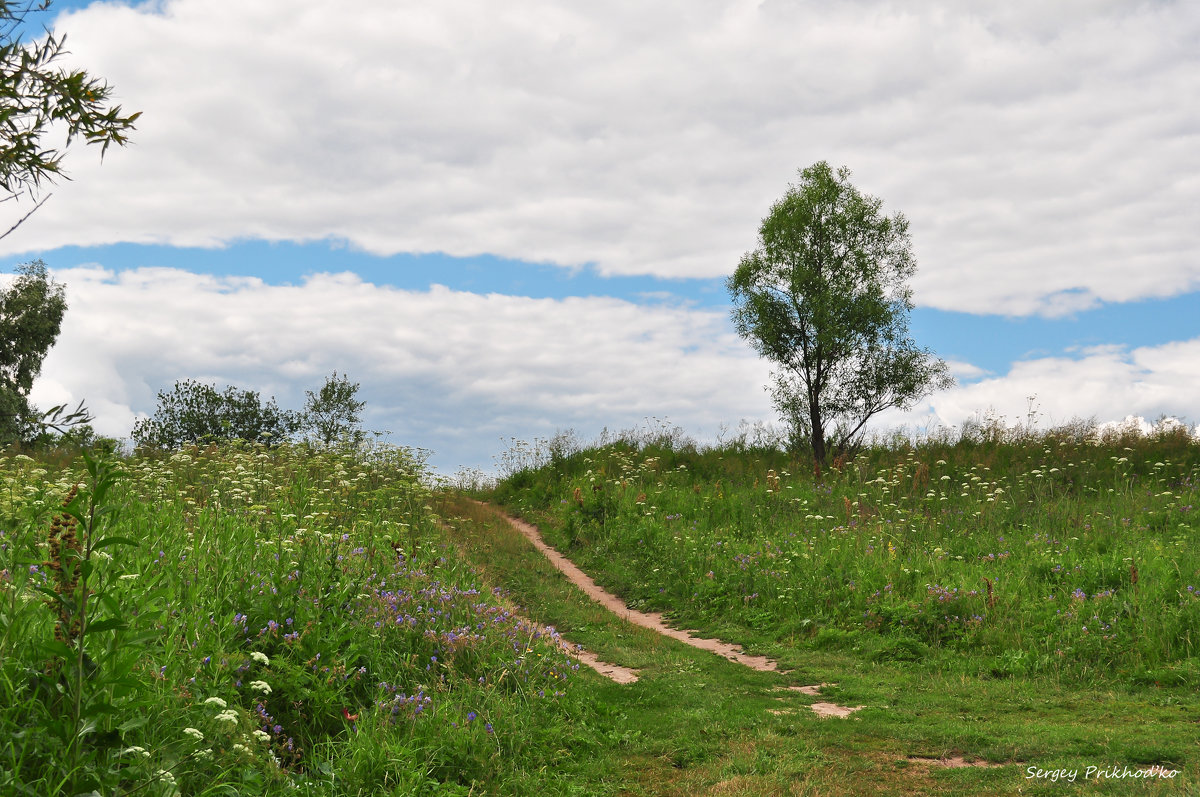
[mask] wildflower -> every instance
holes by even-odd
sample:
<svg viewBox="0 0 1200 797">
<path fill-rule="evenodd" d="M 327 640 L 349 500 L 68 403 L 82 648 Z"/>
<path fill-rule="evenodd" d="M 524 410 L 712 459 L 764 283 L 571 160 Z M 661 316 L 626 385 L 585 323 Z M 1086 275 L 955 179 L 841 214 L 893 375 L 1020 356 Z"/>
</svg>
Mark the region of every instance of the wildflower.
<svg viewBox="0 0 1200 797">
<path fill-rule="evenodd" d="M 210 697 L 204 701 L 204 705 L 215 705 L 222 709 L 228 708 L 226 701 L 219 697 Z"/>
<path fill-rule="evenodd" d="M 252 733 L 253 736 L 260 741 L 265 742 L 270 742 L 270 735 L 262 730 L 256 729 Z"/>
<path fill-rule="evenodd" d="M 357 714 L 351 714 L 347 708 L 343 708 L 342 711 L 344 718 L 348 721 L 353 722 L 357 720 L 359 715 Z"/>
<path fill-rule="evenodd" d="M 217 721 L 226 722 L 237 724 L 239 720 L 237 712 L 231 709 L 220 712 L 215 718 Z"/>
<path fill-rule="evenodd" d="M 146 758 L 150 757 L 150 753 L 144 748 L 140 746 L 132 746 L 121 750 L 122 755 L 126 754 L 137 755 Z"/>
<path fill-rule="evenodd" d="M 266 666 L 269 666 L 269 659 L 267 655 L 259 651 L 255 651 L 251 653 L 251 659 Z"/>
<path fill-rule="evenodd" d="M 190 736 L 199 742 L 204 740 L 204 736 L 202 732 L 195 728 L 187 727 L 183 729 L 183 734 Z"/>
<path fill-rule="evenodd" d="M 272 689 L 267 682 L 260 680 L 256 680 L 249 683 L 249 689 L 256 691 L 260 691 L 263 695 L 268 695 L 272 693 Z"/>
<path fill-rule="evenodd" d="M 232 746 L 232 750 L 235 752 L 245 752 L 249 750 L 243 745 L 239 743 L 234 743 Z"/>
</svg>

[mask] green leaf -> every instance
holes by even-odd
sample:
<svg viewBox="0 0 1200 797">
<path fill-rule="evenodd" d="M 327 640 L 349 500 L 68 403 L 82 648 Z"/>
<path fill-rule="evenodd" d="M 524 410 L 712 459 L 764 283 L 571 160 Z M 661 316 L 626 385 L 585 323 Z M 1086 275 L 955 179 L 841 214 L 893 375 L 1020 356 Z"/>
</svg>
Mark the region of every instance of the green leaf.
<svg viewBox="0 0 1200 797">
<path fill-rule="evenodd" d="M 84 634 L 98 633 L 115 629 L 123 629 L 128 627 L 127 623 L 122 619 L 116 618 L 108 618 L 88 624 Z"/>
<path fill-rule="evenodd" d="M 50 598 L 52 602 L 58 603 L 68 607 L 72 606 L 72 604 L 68 602 L 66 598 L 51 588 L 39 585 L 34 587 L 36 591 L 40 592 Z"/>
<path fill-rule="evenodd" d="M 116 536 L 111 536 L 102 539 L 93 545 L 92 550 L 95 551 L 111 545 L 126 545 L 136 547 L 140 545 L 138 541 L 128 537 Z"/>
<path fill-rule="evenodd" d="M 119 710 L 106 700 L 99 700 L 84 707 L 80 713 L 80 718 L 90 718 L 102 715 L 115 715 Z M 88 732 L 94 731 L 95 727 L 95 723 L 87 723 Z M 81 736 L 83 732 L 81 729 Z"/>
<path fill-rule="evenodd" d="M 117 730 L 122 733 L 126 733 L 130 731 L 135 730 L 144 726 L 148 723 L 149 717 L 145 715 L 130 718 L 118 725 Z"/>
<path fill-rule="evenodd" d="M 126 635 L 121 638 L 126 648 L 137 648 L 154 643 L 161 639 L 161 633 L 157 631 L 149 631 L 136 634 Z"/>
<path fill-rule="evenodd" d="M 108 592 L 99 592 L 96 597 L 104 608 L 108 610 L 108 612 L 114 616 L 123 616 L 122 608 L 114 596 Z"/>
<path fill-rule="evenodd" d="M 140 688 L 141 684 L 134 679 L 123 677 L 109 682 L 113 699 L 121 699 L 135 692 Z"/>
</svg>

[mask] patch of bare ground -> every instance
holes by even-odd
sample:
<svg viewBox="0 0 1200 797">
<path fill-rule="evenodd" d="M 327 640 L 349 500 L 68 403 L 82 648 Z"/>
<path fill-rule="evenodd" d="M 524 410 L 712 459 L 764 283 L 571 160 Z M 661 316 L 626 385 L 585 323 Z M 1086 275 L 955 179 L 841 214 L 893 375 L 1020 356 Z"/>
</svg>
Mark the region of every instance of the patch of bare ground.
<svg viewBox="0 0 1200 797">
<path fill-rule="evenodd" d="M 554 637 L 563 651 L 569 656 L 592 669 L 601 675 L 619 684 L 630 684 L 638 681 L 637 670 L 604 661 L 594 654 L 578 645 L 571 643 L 560 635 L 552 628 L 529 623 L 544 635 Z"/>
<path fill-rule="evenodd" d="M 669 627 L 660 613 L 643 612 L 629 608 L 621 599 L 605 590 L 566 557 L 544 542 L 537 528 L 532 524 L 493 509 L 501 517 L 517 530 L 561 572 L 590 598 L 629 622 L 699 649 L 711 652 L 760 672 L 779 672 L 777 662 L 766 657 L 747 654 L 739 647 L 719 640 L 697 637 L 687 631 Z M 845 718 L 865 707 L 861 706 L 848 707 L 826 702 L 817 702 L 808 707 L 820 718 Z M 834 684 L 786 687 L 812 697 L 818 695 L 821 688 Z M 589 664 L 596 670 L 613 678 L 594 664 Z M 784 714 L 787 710 L 771 710 L 772 714 Z"/>
<path fill-rule="evenodd" d="M 807 707 L 820 718 L 834 717 L 839 718 L 845 718 L 857 711 L 861 710 L 864 706 L 847 707 L 828 702 L 816 702 Z M 808 696 L 819 696 L 823 688 L 836 686 L 836 683 L 822 683 L 815 685 L 798 685 L 778 687 L 773 691 L 781 691 L 796 692 Z M 778 715 L 795 712 L 791 710 L 771 710 L 770 713 Z M 782 701 L 786 698 L 776 698 Z"/>
<path fill-rule="evenodd" d="M 594 670 L 599 674 L 619 684 L 628 684 L 638 682 L 637 670 L 603 661 L 597 656 L 579 645 L 571 643 L 551 627 L 541 625 L 521 616 L 515 606 L 508 605 L 506 601 L 501 601 L 506 604 L 505 608 L 536 636 L 552 638 L 561 650 L 571 657 Z"/>
<path fill-rule="evenodd" d="M 601 675 L 619 684 L 629 684 L 638 681 L 637 670 L 602 661 L 595 654 L 582 649 L 567 650 L 568 654 L 585 664 Z"/>
<path fill-rule="evenodd" d="M 774 691 L 792 691 L 809 696 L 818 696 L 822 688 L 829 687 L 835 687 L 837 683 L 822 683 L 815 685 L 797 685 L 778 687 Z"/>
<path fill-rule="evenodd" d="M 968 760 L 958 755 L 934 757 L 914 756 L 908 756 L 906 760 L 912 763 L 932 767 L 937 766 L 947 768 L 956 768 L 973 767 L 996 768 L 1004 765 L 979 759 Z"/>
<path fill-rule="evenodd" d="M 735 795 L 754 795 L 777 794 L 783 793 L 777 787 L 768 789 L 768 784 L 763 783 L 764 777 L 739 775 L 719 782 L 709 788 L 706 793 L 710 795 L 721 795 L 731 797 Z"/>
<path fill-rule="evenodd" d="M 848 707 L 826 702 L 818 702 L 811 704 L 810 708 L 818 717 L 825 718 L 845 718 L 865 707 L 861 706 Z"/>
<path fill-rule="evenodd" d="M 621 599 L 605 590 L 567 558 L 544 542 L 537 528 L 531 524 L 497 511 L 497 513 L 524 536 L 561 572 L 592 599 L 630 623 L 643 627 L 696 648 L 711 652 L 755 670 L 765 672 L 779 672 L 777 662 L 766 657 L 747 654 L 739 647 L 719 640 L 696 637 L 686 631 L 673 628 L 667 624 L 660 613 L 643 612 L 628 608 Z"/>
</svg>

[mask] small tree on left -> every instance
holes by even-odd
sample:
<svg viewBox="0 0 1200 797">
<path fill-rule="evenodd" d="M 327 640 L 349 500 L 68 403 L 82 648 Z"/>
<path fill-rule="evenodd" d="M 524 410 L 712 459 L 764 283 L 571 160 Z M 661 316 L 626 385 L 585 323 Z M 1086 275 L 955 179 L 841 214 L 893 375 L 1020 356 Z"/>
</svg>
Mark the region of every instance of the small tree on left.
<svg viewBox="0 0 1200 797">
<path fill-rule="evenodd" d="M 16 277 L 7 288 L 0 287 L 0 444 L 7 444 L 26 439 L 38 429 L 36 415 L 28 399 L 34 380 L 40 372 L 46 354 L 57 338 L 67 306 L 64 287 L 50 278 L 44 263 L 39 260 L 18 267 Z"/>
<path fill-rule="evenodd" d="M 361 445 L 366 436 L 362 428 L 360 417 L 366 403 L 355 399 L 360 383 L 352 383 L 346 375 L 339 377 L 335 370 L 318 392 L 306 391 L 305 423 L 314 440 L 325 447 L 341 442 L 353 448 Z"/>
<path fill-rule="evenodd" d="M 176 449 L 191 444 L 232 440 L 236 439 L 273 445 L 292 438 L 300 429 L 303 420 L 297 412 L 279 409 L 273 397 L 264 403 L 257 392 L 230 386 L 219 392 L 215 386 L 191 380 L 176 381 L 171 392 L 160 391 L 157 395 L 158 404 L 153 415 L 138 421 L 131 432 L 135 445 L 144 448 Z"/>
</svg>

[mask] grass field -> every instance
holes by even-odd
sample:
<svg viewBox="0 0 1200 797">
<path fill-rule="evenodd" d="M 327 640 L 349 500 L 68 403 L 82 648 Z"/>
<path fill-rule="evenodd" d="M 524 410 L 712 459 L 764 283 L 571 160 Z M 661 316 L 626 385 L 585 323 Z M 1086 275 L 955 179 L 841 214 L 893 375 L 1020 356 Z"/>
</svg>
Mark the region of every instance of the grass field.
<svg viewBox="0 0 1200 797">
<path fill-rule="evenodd" d="M 567 690 L 576 666 L 550 634 L 536 630 L 446 547 L 432 511 L 423 468 L 403 450 L 345 456 L 287 447 L 191 449 L 163 459 L 55 463 L 12 454 L 0 462 L 0 794 L 463 794 L 542 782 L 535 775 L 574 734 L 575 718 L 588 712 Z"/>
<path fill-rule="evenodd" d="M 871 447 L 854 460 L 818 473 L 778 451 L 741 445 L 699 449 L 670 434 L 636 435 L 592 447 L 549 446 L 541 459 L 527 456 L 489 496 L 541 526 L 548 540 L 631 606 L 666 612 L 681 627 L 694 628 L 776 658 L 805 683 L 838 682 L 837 703 L 868 706 L 841 726 L 818 725 L 841 740 L 821 750 L 853 750 L 851 761 L 871 750 L 889 761 L 953 752 L 1005 766 L 947 772 L 956 793 L 1053 793 L 1064 784 L 1025 774 L 1077 770 L 1077 782 L 1099 792 L 1132 793 L 1147 787 L 1187 793 L 1196 789 L 1200 749 L 1200 650 L 1200 546 L 1196 546 L 1200 446 L 1181 433 L 1093 441 L 1079 428 L 1036 434 L 991 429 L 957 439 Z M 1156 765 L 1181 773 L 1153 784 L 1113 776 Z M 868 793 L 874 786 L 834 779 L 820 793 Z M 604 650 L 570 621 L 548 616 L 565 635 Z"/>
<path fill-rule="evenodd" d="M 518 471 L 498 486 L 495 499 L 546 524 L 558 544 L 632 605 L 670 612 L 681 623 L 768 644 L 850 650 L 874 660 L 935 660 L 945 669 L 995 677 L 1043 674 L 1074 682 L 1105 680 L 1153 685 L 1200 686 L 1200 512 L 1200 447 L 1183 435 L 1121 440 L 1100 447 L 1062 434 L 1010 442 L 963 442 L 865 451 L 858 459 L 817 476 L 773 450 L 697 449 L 662 439 L 641 444 L 625 440 L 572 453 L 542 468 Z"/>
<path fill-rule="evenodd" d="M 1087 443 L 1065 434 L 875 447 L 823 474 L 776 451 L 737 443 L 701 450 L 667 434 L 529 455 L 489 490 L 470 490 L 536 522 L 550 541 L 630 605 L 665 611 L 676 622 L 776 658 L 786 673 L 759 673 L 628 624 L 587 600 L 491 508 L 473 503 L 460 490 L 435 489 L 419 461 L 401 449 L 342 454 L 298 446 L 192 449 L 167 457 L 94 460 L 59 452 L 0 455 L 0 794 L 578 794 L 930 794 L 1189 793 L 1200 785 L 1200 699 L 1197 695 L 1200 566 L 1194 515 L 1200 448 L 1178 435 Z M 563 639 L 640 672 L 637 684 L 612 684 L 568 657 Z M 863 708 L 846 719 L 819 719 L 807 707 L 818 699 Z M 1155 767 L 1178 773 L 1168 779 L 1121 776 Z M 829 683 L 816 698 L 783 687 Z M 947 768 L 940 762 L 956 756 L 984 766 Z"/>
</svg>

